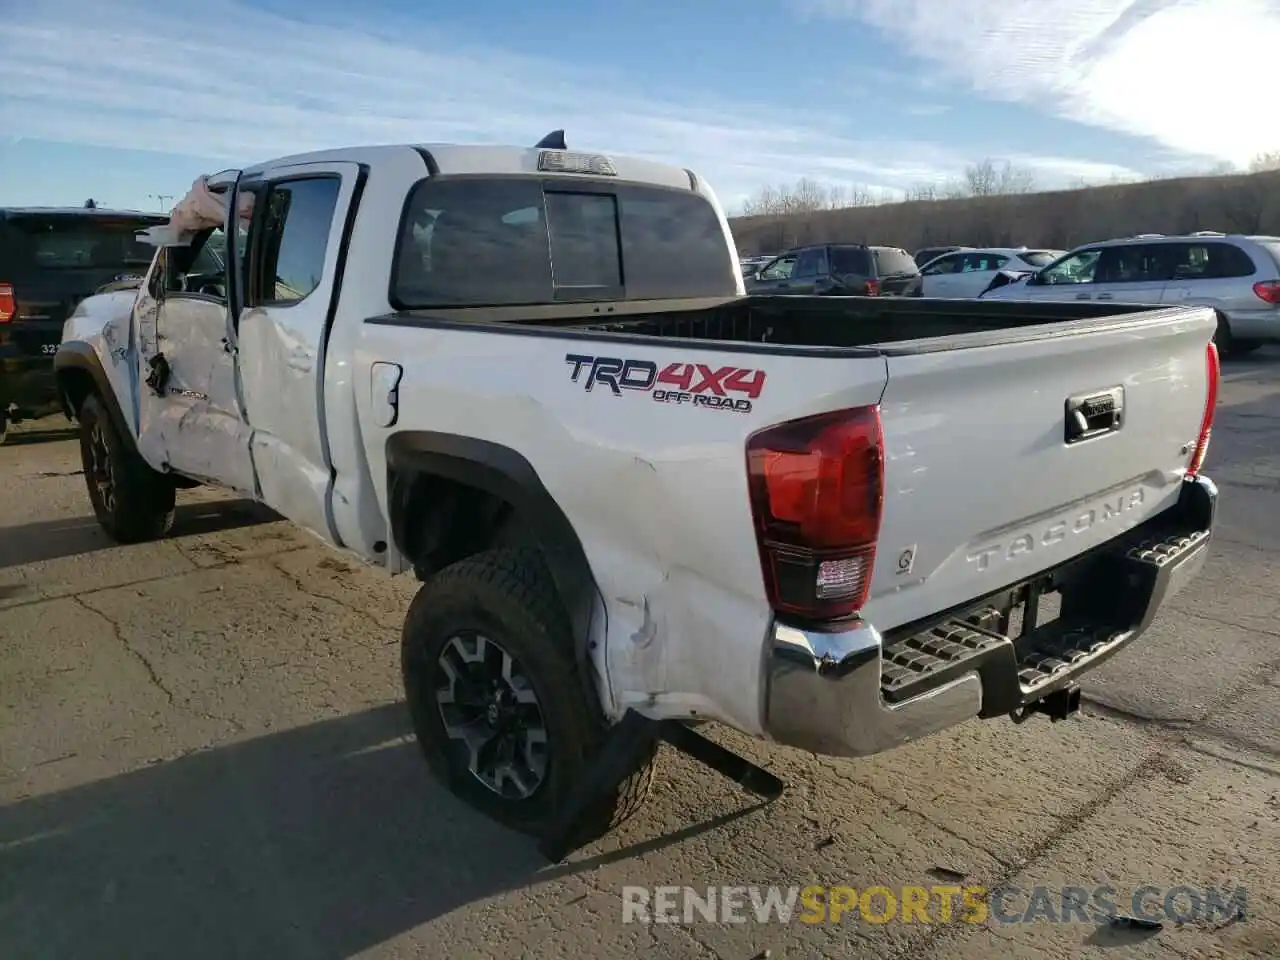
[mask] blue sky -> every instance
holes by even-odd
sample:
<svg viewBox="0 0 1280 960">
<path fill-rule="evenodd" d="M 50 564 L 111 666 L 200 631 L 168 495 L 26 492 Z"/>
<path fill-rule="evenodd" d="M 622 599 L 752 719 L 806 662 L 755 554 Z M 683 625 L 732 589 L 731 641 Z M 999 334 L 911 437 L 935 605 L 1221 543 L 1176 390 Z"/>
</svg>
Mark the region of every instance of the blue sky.
<svg viewBox="0 0 1280 960">
<path fill-rule="evenodd" d="M 3 0 L 7 56 L 0 63 L 0 204 L 78 204 L 91 195 L 104 205 L 155 209 L 172 204 L 199 174 L 303 150 L 360 143 L 468 141 L 532 144 L 550 129 L 565 127 L 570 146 L 668 159 L 701 172 L 731 210 L 762 186 L 808 178 L 893 191 L 956 176 L 966 164 L 989 157 L 1031 168 L 1044 186 L 1210 168 L 1280 147 L 1268 107 L 1280 34 L 1279 0 L 1009 0 L 985 6 L 954 0 L 596 0 L 547 0 L 537 6 L 492 0 L 428 4 L 406 0 L 365 0 L 355 7 L 328 0 L 270 0 L 266 3 L 51 0 L 22 4 Z"/>
</svg>

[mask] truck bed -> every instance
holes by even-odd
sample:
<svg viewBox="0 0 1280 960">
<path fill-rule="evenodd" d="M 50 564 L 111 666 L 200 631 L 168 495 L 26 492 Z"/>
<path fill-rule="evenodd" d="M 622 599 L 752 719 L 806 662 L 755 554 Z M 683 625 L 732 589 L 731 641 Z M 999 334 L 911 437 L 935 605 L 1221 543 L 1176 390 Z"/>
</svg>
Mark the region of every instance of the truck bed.
<svg viewBox="0 0 1280 960">
<path fill-rule="evenodd" d="M 792 355 L 816 351 L 825 356 L 896 355 L 1007 343 L 1106 327 L 1108 318 L 1129 325 L 1133 313 L 1167 312 L 1172 308 L 1135 304 L 1083 302 L 1038 302 L 809 296 L 749 295 L 724 300 L 668 302 L 661 311 L 646 310 L 639 302 L 610 308 L 613 319 L 602 319 L 599 305 L 561 305 L 554 308 L 411 312 L 396 315 L 397 322 L 407 325 L 472 327 L 490 322 L 516 325 L 530 332 L 549 329 L 559 336 L 581 334 L 593 340 L 634 342 L 636 336 L 719 345 L 755 346 Z"/>
</svg>

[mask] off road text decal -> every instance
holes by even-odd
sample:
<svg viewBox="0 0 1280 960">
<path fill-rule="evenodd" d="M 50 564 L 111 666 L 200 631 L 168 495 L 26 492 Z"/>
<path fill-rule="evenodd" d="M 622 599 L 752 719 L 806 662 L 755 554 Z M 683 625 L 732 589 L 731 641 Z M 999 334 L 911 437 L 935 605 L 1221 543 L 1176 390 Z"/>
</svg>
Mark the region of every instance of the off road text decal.
<svg viewBox="0 0 1280 960">
<path fill-rule="evenodd" d="M 752 401 L 761 397 L 767 374 L 761 370 L 725 366 L 721 367 L 700 363 L 671 363 L 661 368 L 653 361 L 574 354 L 567 354 L 565 360 L 571 369 L 570 382 L 583 384 L 585 391 L 592 392 L 598 388 L 608 389 L 614 396 L 623 396 L 625 391 L 648 393 L 656 402 L 748 413 L 752 410 Z"/>
</svg>

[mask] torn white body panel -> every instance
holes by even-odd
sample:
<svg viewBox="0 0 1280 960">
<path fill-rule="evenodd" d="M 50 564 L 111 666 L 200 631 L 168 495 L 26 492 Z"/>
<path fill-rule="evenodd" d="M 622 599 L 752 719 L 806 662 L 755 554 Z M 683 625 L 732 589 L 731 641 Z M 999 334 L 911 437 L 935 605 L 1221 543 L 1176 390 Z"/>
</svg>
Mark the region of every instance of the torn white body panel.
<svg viewBox="0 0 1280 960">
<path fill-rule="evenodd" d="M 142 386 L 139 402 L 141 416 L 138 445 L 143 458 L 157 468 L 171 470 L 200 480 L 220 483 L 245 496 L 255 496 L 256 487 L 248 443 L 250 429 L 238 410 L 234 357 L 225 344 L 225 305 L 197 298 L 171 297 L 157 304 L 145 293 L 139 296 L 139 317 L 157 318 L 138 325 L 141 330 L 154 323 L 154 352 L 146 347 L 139 351 Z M 160 355 L 169 373 L 159 394 L 144 381 L 152 373 L 151 360 Z"/>
</svg>

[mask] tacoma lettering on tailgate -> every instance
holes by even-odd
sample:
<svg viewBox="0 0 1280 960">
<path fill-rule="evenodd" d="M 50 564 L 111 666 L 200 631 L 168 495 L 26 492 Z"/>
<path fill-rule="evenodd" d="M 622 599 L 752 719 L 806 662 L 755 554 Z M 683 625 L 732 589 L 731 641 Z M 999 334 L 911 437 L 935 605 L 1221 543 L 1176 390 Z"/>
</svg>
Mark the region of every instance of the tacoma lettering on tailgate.
<svg viewBox="0 0 1280 960">
<path fill-rule="evenodd" d="M 1115 495 L 1075 513 L 1060 518 L 1043 527 L 1018 533 L 1000 542 L 993 542 L 967 554 L 966 561 L 976 565 L 978 570 L 986 571 L 993 565 L 1036 551 L 1050 549 L 1074 536 L 1085 533 L 1099 524 L 1108 522 L 1141 506 L 1145 496 L 1143 488 L 1126 493 Z"/>
<path fill-rule="evenodd" d="M 661 368 L 653 361 L 613 357 L 567 354 L 565 360 L 571 367 L 570 382 L 583 384 L 586 392 L 605 386 L 614 396 L 622 396 L 627 391 L 648 393 L 655 402 L 749 413 L 752 409 L 752 401 L 760 397 L 766 381 L 765 371 L 731 366 L 715 367 L 701 363 L 670 363 Z"/>
</svg>

